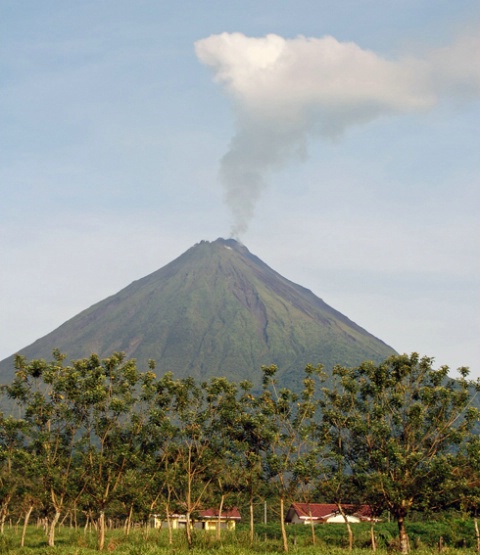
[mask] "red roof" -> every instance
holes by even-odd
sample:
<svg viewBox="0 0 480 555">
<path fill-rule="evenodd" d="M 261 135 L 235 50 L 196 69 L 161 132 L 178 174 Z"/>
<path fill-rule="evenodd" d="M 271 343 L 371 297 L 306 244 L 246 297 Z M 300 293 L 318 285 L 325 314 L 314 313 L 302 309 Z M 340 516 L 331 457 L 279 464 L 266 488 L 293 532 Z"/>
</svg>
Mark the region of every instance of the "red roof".
<svg viewBox="0 0 480 555">
<path fill-rule="evenodd" d="M 232 508 L 223 510 L 221 514 L 221 518 L 232 520 L 232 519 L 236 520 L 240 520 L 241 516 L 236 506 Z M 219 508 L 208 508 L 210 509 L 200 510 L 198 515 L 202 518 L 219 518 Z"/>
<path fill-rule="evenodd" d="M 329 504 L 307 503 L 294 503 L 290 506 L 296 513 L 298 517 L 313 518 L 324 518 L 338 512 L 338 508 L 336 504 Z"/>
<path fill-rule="evenodd" d="M 292 511 L 296 513 L 299 518 L 319 520 L 324 520 L 329 517 L 338 514 L 339 510 L 336 504 L 304 503 L 293 503 L 288 511 L 287 516 Z M 367 505 L 341 504 L 342 508 L 346 514 L 357 516 L 358 518 L 368 520 L 371 516 L 371 508 Z"/>
</svg>

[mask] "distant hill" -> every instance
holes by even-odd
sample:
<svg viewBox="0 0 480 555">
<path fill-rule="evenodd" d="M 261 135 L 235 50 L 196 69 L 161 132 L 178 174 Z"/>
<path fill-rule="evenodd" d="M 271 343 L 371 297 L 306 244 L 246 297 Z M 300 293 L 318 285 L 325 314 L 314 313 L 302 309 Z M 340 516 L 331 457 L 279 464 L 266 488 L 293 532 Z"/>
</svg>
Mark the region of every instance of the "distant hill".
<svg viewBox="0 0 480 555">
<path fill-rule="evenodd" d="M 307 363 L 322 363 L 329 369 L 335 364 L 356 365 L 365 360 L 381 361 L 395 351 L 309 291 L 281 276 L 234 239 L 218 239 L 212 242 L 201 241 L 169 264 L 87 309 L 21 351 L 28 359 L 41 358 L 50 359 L 53 349 L 58 348 L 71 360 L 88 356 L 93 352 L 105 357 L 116 351 L 124 351 L 129 358 L 136 358 L 140 369 L 146 369 L 148 359 L 157 361 L 157 373 L 171 371 L 178 377 L 192 376 L 198 380 L 221 375 L 236 381 L 246 379 L 260 383 L 262 365 L 276 364 L 279 368 L 278 379 L 283 384 L 294 388 L 303 376 L 303 369 Z M 13 356 L 0 363 L 0 383 L 8 383 L 14 375 Z"/>
</svg>

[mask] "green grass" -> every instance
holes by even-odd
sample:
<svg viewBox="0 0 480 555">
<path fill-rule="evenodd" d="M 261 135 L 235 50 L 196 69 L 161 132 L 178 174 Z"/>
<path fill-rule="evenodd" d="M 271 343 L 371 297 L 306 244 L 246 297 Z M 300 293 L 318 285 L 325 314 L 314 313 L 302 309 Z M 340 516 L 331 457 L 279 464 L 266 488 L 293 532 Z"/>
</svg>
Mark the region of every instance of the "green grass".
<svg viewBox="0 0 480 555">
<path fill-rule="evenodd" d="M 193 549 L 188 550 L 183 531 L 175 532 L 173 545 L 169 545 L 167 530 L 146 530 L 136 529 L 127 537 L 122 530 L 108 530 L 105 545 L 105 553 L 115 553 L 121 555 L 226 555 L 262 555 L 282 552 L 279 526 L 274 524 L 256 526 L 256 541 L 250 547 L 248 528 L 240 525 L 235 533 L 223 532 L 220 543 L 213 532 L 195 531 L 195 544 Z M 0 537 L 0 555 L 93 555 L 97 553 L 95 530 L 85 533 L 82 529 L 58 528 L 55 547 L 48 547 L 43 529 L 32 526 L 28 529 L 25 548 L 20 548 L 21 528 L 13 526 L 5 528 L 5 534 Z M 307 526 L 289 526 L 287 530 L 289 539 L 290 552 L 296 555 L 366 555 L 371 554 L 369 525 L 354 525 L 354 550 L 348 553 L 346 531 L 344 525 L 316 526 L 316 544 L 312 544 L 311 528 Z M 457 519 L 450 519 L 433 522 L 411 523 L 408 528 L 412 552 L 421 555 L 438 554 L 440 537 L 443 543 L 442 555 L 474 553 L 474 533 L 472 521 Z M 378 543 L 377 555 L 390 555 L 395 551 L 396 527 L 394 523 L 382 523 L 376 526 L 376 535 Z"/>
</svg>

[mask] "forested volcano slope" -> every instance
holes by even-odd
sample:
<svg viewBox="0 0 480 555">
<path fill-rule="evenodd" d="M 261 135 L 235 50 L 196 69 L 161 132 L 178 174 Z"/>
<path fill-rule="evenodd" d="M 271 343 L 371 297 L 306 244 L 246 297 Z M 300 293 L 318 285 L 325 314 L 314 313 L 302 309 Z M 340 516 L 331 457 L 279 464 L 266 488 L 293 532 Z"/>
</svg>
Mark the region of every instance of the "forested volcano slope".
<svg viewBox="0 0 480 555">
<path fill-rule="evenodd" d="M 136 358 L 139 368 L 145 368 L 149 358 L 157 361 L 157 372 L 172 371 L 176 377 L 194 376 L 197 380 L 220 375 L 239 381 L 245 378 L 259 384 L 262 365 L 278 365 L 278 382 L 293 387 L 301 378 L 306 363 L 324 364 L 327 369 L 336 364 L 351 366 L 366 360 L 381 361 L 395 351 L 309 291 L 283 277 L 255 256 L 242 244 L 232 239 L 218 239 L 212 242 L 201 241 L 169 264 L 82 312 L 20 352 L 28 358 L 50 358 L 54 347 L 66 354 L 68 360 L 80 358 L 96 353 L 103 357 L 122 350 L 128 358 Z M 14 373 L 13 357 L 0 362 L 0 382 L 9 382 Z"/>
</svg>

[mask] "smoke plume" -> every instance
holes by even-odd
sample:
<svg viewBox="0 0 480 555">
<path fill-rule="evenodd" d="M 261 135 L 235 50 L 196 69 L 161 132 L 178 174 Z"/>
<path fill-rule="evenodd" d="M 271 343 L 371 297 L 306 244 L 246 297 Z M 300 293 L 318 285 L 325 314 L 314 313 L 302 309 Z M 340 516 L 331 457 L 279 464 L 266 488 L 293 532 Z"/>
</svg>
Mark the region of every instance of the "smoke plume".
<svg viewBox="0 0 480 555">
<path fill-rule="evenodd" d="M 270 173 L 280 168 L 293 159 L 306 157 L 308 139 L 312 137 L 339 138 L 351 126 L 365 124 L 377 118 L 427 110 L 435 106 L 442 96 L 477 97 L 480 92 L 480 66 L 475 60 L 480 59 L 480 39 L 467 37 L 450 46 L 429 53 L 420 58 L 406 57 L 390 60 L 350 42 L 339 42 L 334 37 L 285 39 L 273 34 L 260 38 L 252 38 L 239 33 L 224 33 L 196 41 L 195 48 L 198 59 L 213 70 L 215 81 L 221 84 L 232 99 L 236 117 L 236 130 L 228 150 L 221 160 L 220 176 L 225 192 L 225 199 L 233 214 L 232 236 L 239 236 L 245 232 L 254 213 L 255 204 L 266 184 Z"/>
</svg>

